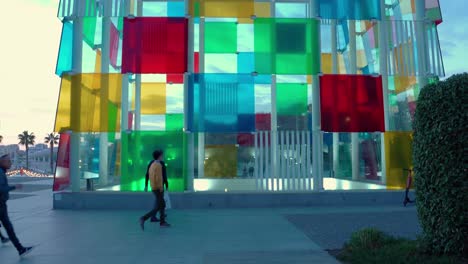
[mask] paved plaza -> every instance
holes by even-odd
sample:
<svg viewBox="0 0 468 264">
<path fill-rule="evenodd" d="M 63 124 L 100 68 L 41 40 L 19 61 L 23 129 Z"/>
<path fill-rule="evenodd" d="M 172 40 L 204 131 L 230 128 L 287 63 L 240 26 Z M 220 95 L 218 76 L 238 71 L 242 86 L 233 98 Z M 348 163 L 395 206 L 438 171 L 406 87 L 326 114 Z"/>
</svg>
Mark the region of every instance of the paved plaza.
<svg viewBox="0 0 468 264">
<path fill-rule="evenodd" d="M 21 263 L 41 264 L 108 263 L 191 263 L 202 264 L 234 263 L 239 264 L 262 263 L 338 263 L 335 259 L 326 253 L 325 249 L 339 249 L 352 232 L 363 227 L 373 226 L 396 235 L 414 238 L 420 230 L 414 207 L 405 208 L 400 205 L 379 208 L 357 207 L 259 209 L 215 210 L 168 210 L 168 220 L 174 227 L 167 229 L 160 229 L 158 225 L 147 222 L 145 232 L 140 231 L 137 219 L 145 212 L 139 211 L 52 211 L 52 192 L 44 187 L 51 184 L 49 179 L 22 183 L 27 185 L 24 192 L 13 193 L 9 206 L 10 215 L 20 240 L 26 245 L 37 245 L 36 249 L 27 257 L 20 260 L 12 244 L 0 246 L 0 264 Z"/>
</svg>

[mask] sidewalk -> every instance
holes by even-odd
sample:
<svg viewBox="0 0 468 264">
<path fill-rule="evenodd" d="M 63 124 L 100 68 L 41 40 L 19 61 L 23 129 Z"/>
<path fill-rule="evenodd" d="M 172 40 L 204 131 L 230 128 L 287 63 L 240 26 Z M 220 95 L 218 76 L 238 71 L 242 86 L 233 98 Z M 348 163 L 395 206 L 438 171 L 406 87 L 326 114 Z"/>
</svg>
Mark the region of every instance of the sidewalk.
<svg viewBox="0 0 468 264">
<path fill-rule="evenodd" d="M 144 233 L 139 229 L 138 218 L 146 212 L 133 211 L 51 211 L 51 192 L 46 189 L 31 193 L 35 195 L 9 201 L 9 206 L 12 220 L 20 240 L 26 245 L 37 244 L 37 248 L 20 263 L 42 264 L 107 263 L 155 263 L 238 264 L 321 263 L 339 263 L 323 250 L 329 247 L 341 245 L 353 229 L 372 224 L 367 222 L 369 216 L 376 215 L 371 221 L 383 224 L 389 228 L 397 228 L 404 224 L 408 225 L 409 237 L 418 232 L 418 227 L 414 220 L 416 212 L 414 208 L 403 208 L 399 206 L 388 208 L 313 208 L 269 209 L 213 210 L 168 210 L 168 220 L 174 227 L 167 229 L 160 229 L 158 225 L 148 221 Z M 13 245 L 0 247 L 1 264 L 19 263 L 19 259 Z M 388 217 L 395 213 L 405 216 L 399 221 L 387 221 Z"/>
</svg>

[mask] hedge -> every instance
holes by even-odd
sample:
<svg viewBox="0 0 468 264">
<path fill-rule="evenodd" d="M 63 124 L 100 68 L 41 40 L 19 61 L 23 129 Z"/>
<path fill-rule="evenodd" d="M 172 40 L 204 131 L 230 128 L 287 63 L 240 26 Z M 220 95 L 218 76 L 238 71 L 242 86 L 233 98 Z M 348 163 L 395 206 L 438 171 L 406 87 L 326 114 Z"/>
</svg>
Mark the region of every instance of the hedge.
<svg viewBox="0 0 468 264">
<path fill-rule="evenodd" d="M 419 218 L 423 231 L 423 236 L 428 250 L 436 254 L 454 254 L 467 256 L 468 248 L 468 174 L 467 170 L 468 130 L 468 73 L 453 76 L 444 81 L 435 84 L 431 84 L 422 89 L 417 104 L 414 123 L 414 133 L 413 154 L 417 207 Z"/>
</svg>

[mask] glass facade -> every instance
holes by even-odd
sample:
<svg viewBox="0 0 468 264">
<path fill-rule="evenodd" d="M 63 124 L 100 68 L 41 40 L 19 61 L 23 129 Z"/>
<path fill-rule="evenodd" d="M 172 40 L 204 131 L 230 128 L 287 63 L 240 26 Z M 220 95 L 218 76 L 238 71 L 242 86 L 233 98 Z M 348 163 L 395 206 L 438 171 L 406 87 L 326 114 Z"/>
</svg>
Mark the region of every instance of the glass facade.
<svg viewBox="0 0 468 264">
<path fill-rule="evenodd" d="M 63 26 L 56 71 L 61 80 L 55 128 L 61 134 L 54 190 L 143 191 L 147 165 L 155 148 L 165 150 L 170 191 L 310 191 L 321 186 L 313 183 L 315 167 L 322 173 L 323 189 L 400 189 L 405 187 L 405 169 L 411 168 L 412 122 L 422 80 L 436 81 L 445 74 L 436 26 L 442 21 L 438 1 L 425 0 L 425 21 L 421 31 L 414 0 L 395 1 L 363 0 L 264 1 L 244 0 L 131 1 L 60 0 L 58 14 Z"/>
</svg>

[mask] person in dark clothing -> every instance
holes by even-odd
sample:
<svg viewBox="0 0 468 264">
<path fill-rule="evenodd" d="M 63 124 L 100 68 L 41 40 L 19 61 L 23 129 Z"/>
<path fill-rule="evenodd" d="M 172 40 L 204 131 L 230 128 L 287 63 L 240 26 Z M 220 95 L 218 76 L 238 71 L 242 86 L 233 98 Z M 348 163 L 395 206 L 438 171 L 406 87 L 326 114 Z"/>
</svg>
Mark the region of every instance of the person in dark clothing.
<svg viewBox="0 0 468 264">
<path fill-rule="evenodd" d="M 8 179 L 7 181 L 6 171 L 11 168 L 12 163 L 9 155 L 2 155 L 0 158 L 0 221 L 4 227 L 6 231 L 9 238 L 19 253 L 20 257 L 22 257 L 29 253 L 34 247 L 24 247 L 19 241 L 15 233 L 11 222 L 8 215 L 7 204 L 9 197 L 9 192 L 15 189 L 19 189 L 23 186 L 19 185 L 13 186 L 8 185 Z"/>
<path fill-rule="evenodd" d="M 166 169 L 166 165 L 163 160 L 159 161 L 162 167 L 163 179 L 163 183 L 167 192 L 168 189 L 168 183 Z M 149 191 L 148 190 L 149 174 L 150 165 L 151 166 L 155 160 L 151 160 L 153 161 L 150 161 L 147 167 L 145 182 L 145 192 Z M 159 222 L 159 220 L 155 215 L 151 217 L 150 221 L 153 222 Z M 165 216 L 167 219 L 167 214 Z M 157 201 L 156 202 L 157 204 Z M 165 204 L 165 201 L 164 202 Z M 155 206 L 156 208 L 156 205 Z"/>
<path fill-rule="evenodd" d="M 143 231 L 144 229 L 144 225 L 145 221 L 154 216 L 160 211 L 160 227 L 169 227 L 170 225 L 165 220 L 165 210 L 163 178 L 163 171 L 161 161 L 163 157 L 163 152 L 160 150 L 156 150 L 158 151 L 153 152 L 153 156 L 154 160 L 150 166 L 149 171 L 148 170 L 150 184 L 152 191 L 155 196 L 155 205 L 153 209 L 142 217 L 140 219 L 140 225 Z"/>
<path fill-rule="evenodd" d="M 1 231 L 0 232 L 0 239 L 1 243 L 5 244 L 9 242 L 10 241 L 9 238 L 8 238 L 4 236 L 3 235 Z M 0 227 L 1 229 L 1 225 L 0 223 Z"/>
</svg>

